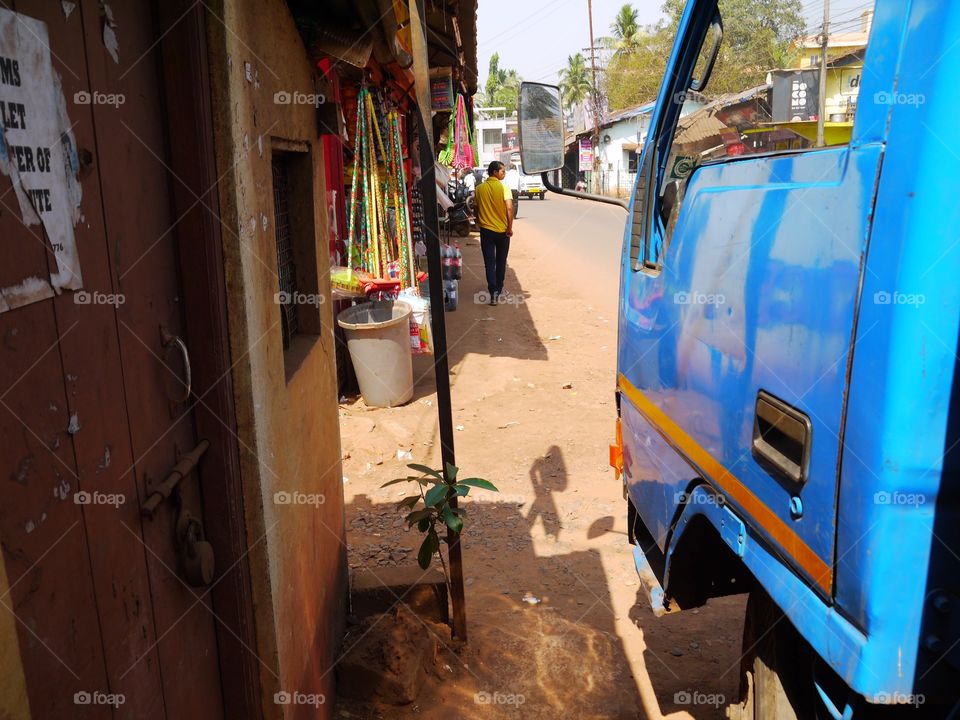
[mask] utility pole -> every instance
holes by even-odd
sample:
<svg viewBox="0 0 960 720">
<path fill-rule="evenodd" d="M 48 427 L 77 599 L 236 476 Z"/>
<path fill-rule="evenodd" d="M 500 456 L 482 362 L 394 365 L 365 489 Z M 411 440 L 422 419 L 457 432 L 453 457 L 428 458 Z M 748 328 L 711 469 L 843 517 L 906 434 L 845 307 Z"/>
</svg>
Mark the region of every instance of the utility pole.
<svg viewBox="0 0 960 720">
<path fill-rule="evenodd" d="M 592 0 L 587 0 L 588 4 L 589 31 L 593 93 L 593 139 L 592 143 L 593 163 L 593 172 L 594 178 L 591 180 L 595 191 L 598 174 L 599 162 L 599 113 L 600 107 L 596 65 L 596 53 L 593 29 L 592 16 Z"/>
<path fill-rule="evenodd" d="M 818 100 L 817 147 L 825 146 L 825 123 L 826 101 L 827 69 L 827 58 L 829 35 L 829 19 L 830 15 L 829 0 L 824 0 L 824 11 L 821 36 L 820 73 Z"/>
</svg>

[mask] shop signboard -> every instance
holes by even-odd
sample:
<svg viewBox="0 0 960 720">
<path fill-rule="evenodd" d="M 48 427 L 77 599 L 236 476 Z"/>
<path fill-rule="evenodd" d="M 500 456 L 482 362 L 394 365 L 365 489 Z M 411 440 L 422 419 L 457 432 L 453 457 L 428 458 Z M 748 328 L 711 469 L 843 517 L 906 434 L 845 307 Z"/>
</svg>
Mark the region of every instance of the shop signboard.
<svg viewBox="0 0 960 720">
<path fill-rule="evenodd" d="M 774 122 L 808 121 L 818 119 L 819 69 L 774 71 L 773 76 L 773 104 L 772 113 Z"/>
<path fill-rule="evenodd" d="M 456 98 L 454 94 L 452 76 L 452 69 L 448 67 L 430 69 L 430 82 L 431 110 L 439 112 L 454 111 Z"/>
<path fill-rule="evenodd" d="M 585 172 L 592 171 L 593 167 L 593 154 L 592 141 L 587 138 L 582 138 L 579 142 L 579 172 Z"/>
</svg>

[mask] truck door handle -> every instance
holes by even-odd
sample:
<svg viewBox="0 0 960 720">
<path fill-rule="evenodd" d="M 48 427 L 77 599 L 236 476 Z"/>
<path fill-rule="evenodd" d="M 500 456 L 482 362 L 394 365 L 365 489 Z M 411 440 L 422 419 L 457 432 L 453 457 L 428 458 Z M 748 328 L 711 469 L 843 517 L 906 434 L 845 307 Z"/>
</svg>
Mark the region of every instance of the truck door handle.
<svg viewBox="0 0 960 720">
<path fill-rule="evenodd" d="M 808 416 L 773 395 L 761 390 L 757 395 L 753 430 L 752 453 L 755 459 L 778 480 L 785 481 L 793 486 L 806 483 L 812 439 L 812 426 Z"/>
</svg>

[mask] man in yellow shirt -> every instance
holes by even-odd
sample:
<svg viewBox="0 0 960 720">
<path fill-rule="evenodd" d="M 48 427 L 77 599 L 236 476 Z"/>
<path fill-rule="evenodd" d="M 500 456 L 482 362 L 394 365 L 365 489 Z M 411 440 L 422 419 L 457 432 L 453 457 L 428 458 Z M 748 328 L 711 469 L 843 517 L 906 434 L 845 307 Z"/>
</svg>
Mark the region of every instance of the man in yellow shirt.
<svg viewBox="0 0 960 720">
<path fill-rule="evenodd" d="M 475 189 L 475 202 L 478 222 L 480 229 L 481 248 L 484 260 L 490 305 L 496 305 L 499 297 L 502 293 L 513 222 L 513 197 L 511 191 L 503 182 L 505 175 L 505 165 L 498 161 L 492 161 L 488 168 L 488 178 Z"/>
</svg>

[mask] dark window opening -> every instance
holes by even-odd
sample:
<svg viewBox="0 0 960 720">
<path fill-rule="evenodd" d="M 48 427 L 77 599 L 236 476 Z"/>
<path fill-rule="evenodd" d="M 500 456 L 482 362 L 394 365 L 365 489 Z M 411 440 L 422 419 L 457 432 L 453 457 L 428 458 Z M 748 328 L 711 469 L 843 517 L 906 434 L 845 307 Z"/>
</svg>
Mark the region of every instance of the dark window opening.
<svg viewBox="0 0 960 720">
<path fill-rule="evenodd" d="M 326 291 L 322 292 L 318 268 L 317 229 L 317 200 L 314 195 L 314 165 L 309 143 L 272 138 L 272 184 L 274 207 L 273 218 L 277 265 L 277 283 L 271 300 L 277 305 L 281 329 L 285 378 L 289 381 L 309 354 L 322 331 L 323 306 L 328 299 Z"/>
<path fill-rule="evenodd" d="M 291 234 L 289 205 L 288 200 L 289 186 L 288 158 L 284 155 L 278 155 L 273 158 L 272 166 L 274 205 L 274 220 L 278 275 L 278 303 L 281 314 L 283 345 L 285 351 L 289 349 L 292 337 L 300 330 L 295 303 L 298 293 L 296 278 L 296 269 Z"/>
</svg>

